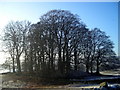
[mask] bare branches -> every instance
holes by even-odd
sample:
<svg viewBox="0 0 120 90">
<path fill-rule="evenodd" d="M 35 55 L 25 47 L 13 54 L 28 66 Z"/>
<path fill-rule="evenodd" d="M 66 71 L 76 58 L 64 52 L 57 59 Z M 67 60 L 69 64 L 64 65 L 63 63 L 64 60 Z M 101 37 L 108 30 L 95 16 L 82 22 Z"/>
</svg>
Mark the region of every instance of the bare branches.
<svg viewBox="0 0 120 90">
<path fill-rule="evenodd" d="M 23 21 L 19 22 L 19 21 L 15 22 L 11 22 L 6 26 L 5 31 L 5 35 L 4 40 L 6 44 L 7 49 L 10 54 L 13 61 L 13 68 L 16 60 L 17 66 L 18 73 L 19 72 L 21 72 L 21 66 L 24 71 L 34 73 L 32 72 L 38 73 L 42 76 L 51 74 L 51 76 L 54 76 L 55 71 L 59 73 L 64 76 L 72 70 L 79 70 L 81 67 L 86 69 L 86 72 L 91 72 L 95 69 L 98 74 L 99 72 L 99 66 L 106 62 L 110 56 L 115 55 L 113 49 L 113 44 L 111 40 L 109 38 L 104 32 L 97 28 L 92 29 L 94 30 L 89 30 L 79 17 L 75 15 L 68 11 L 62 10 L 52 10 L 40 17 L 40 21 L 35 24 L 31 24 L 27 21 Z M 21 63 L 21 58 L 23 59 L 22 62 L 22 66 Z"/>
</svg>

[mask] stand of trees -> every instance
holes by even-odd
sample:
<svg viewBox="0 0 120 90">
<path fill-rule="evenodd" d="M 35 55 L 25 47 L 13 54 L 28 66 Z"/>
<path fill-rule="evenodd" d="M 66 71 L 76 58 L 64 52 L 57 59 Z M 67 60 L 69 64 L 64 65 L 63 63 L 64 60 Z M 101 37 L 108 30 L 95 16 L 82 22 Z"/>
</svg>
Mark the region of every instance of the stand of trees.
<svg viewBox="0 0 120 90">
<path fill-rule="evenodd" d="M 39 76 L 52 77 L 58 76 L 60 77 L 64 76 L 72 70 L 78 70 L 80 69 L 80 65 L 84 65 L 86 70 L 86 72 L 91 73 L 94 71 L 99 74 L 100 68 L 103 64 L 104 63 L 108 62 L 110 57 L 115 55 L 114 51 L 113 50 L 113 43 L 109 38 L 104 32 L 97 28 L 92 29 L 94 30 L 89 30 L 86 26 L 77 15 L 75 15 L 68 11 L 62 10 L 52 10 L 40 17 L 40 21 L 35 24 L 31 24 L 27 21 L 23 21 L 11 22 L 5 27 L 5 31 L 4 40 L 6 47 L 11 57 L 12 62 L 13 72 L 26 72 L 35 73 L 39 75 Z"/>
</svg>

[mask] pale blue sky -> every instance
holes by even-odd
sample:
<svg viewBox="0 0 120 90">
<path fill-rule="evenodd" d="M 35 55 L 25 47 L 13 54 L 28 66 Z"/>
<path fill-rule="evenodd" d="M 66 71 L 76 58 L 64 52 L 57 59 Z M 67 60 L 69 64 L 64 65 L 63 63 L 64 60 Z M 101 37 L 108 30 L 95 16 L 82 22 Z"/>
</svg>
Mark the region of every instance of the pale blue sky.
<svg viewBox="0 0 120 90">
<path fill-rule="evenodd" d="M 28 20 L 33 23 L 35 23 L 39 21 L 39 17 L 48 11 L 54 9 L 60 9 L 67 10 L 71 11 L 71 13 L 79 15 L 82 20 L 87 26 L 87 27 L 91 29 L 96 27 L 101 29 L 102 31 L 106 32 L 106 34 L 110 36 L 110 39 L 114 42 L 115 46 L 115 50 L 117 54 L 118 52 L 118 3 L 116 2 L 65 2 L 67 3 L 63 2 L 51 2 L 47 3 L 37 2 L 0 2 L 0 31 L 9 21 L 14 20 Z M 2 32 L 2 31 L 0 32 L 1 34 Z"/>
</svg>

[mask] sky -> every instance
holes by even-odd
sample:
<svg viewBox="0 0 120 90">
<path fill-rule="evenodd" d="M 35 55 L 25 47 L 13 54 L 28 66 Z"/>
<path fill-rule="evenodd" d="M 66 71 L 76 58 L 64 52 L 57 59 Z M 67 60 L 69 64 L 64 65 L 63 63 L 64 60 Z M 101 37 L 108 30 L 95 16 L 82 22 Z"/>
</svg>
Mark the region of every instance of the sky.
<svg viewBox="0 0 120 90">
<path fill-rule="evenodd" d="M 3 35 L 3 31 L 2 31 L 5 26 L 8 22 L 12 20 L 15 21 L 20 20 L 18 21 L 24 20 L 28 20 L 32 23 L 37 23 L 39 20 L 40 16 L 41 16 L 51 10 L 56 9 L 67 10 L 74 14 L 77 14 L 81 19 L 87 26 L 90 29 L 96 28 L 96 27 L 100 29 L 105 32 L 108 36 L 110 36 L 111 41 L 113 41 L 115 49 L 114 47 L 114 49 L 117 54 L 118 52 L 118 2 L 0 2 L 0 35 Z M 5 53 L 1 52 L 2 50 L 2 45 L 0 40 L 0 59 L 0 63 L 2 63 L 5 61 L 6 57 Z"/>
</svg>

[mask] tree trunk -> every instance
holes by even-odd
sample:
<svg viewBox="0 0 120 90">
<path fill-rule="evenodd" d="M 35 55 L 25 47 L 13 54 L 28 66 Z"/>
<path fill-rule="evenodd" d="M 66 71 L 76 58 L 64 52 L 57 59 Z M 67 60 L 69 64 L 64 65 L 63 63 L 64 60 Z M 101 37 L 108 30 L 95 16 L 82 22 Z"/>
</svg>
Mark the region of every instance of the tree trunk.
<svg viewBox="0 0 120 90">
<path fill-rule="evenodd" d="M 29 67 L 29 72 L 32 73 L 33 71 L 33 52 L 32 47 L 30 51 L 30 55 L 29 58 L 30 56 Z"/>
<path fill-rule="evenodd" d="M 24 71 L 27 72 L 27 51 L 25 49 L 25 56 L 24 67 Z"/>
<path fill-rule="evenodd" d="M 27 72 L 27 59 L 25 57 L 24 66 L 24 72 Z"/>
<path fill-rule="evenodd" d="M 21 73 L 21 68 L 19 56 L 17 54 L 16 60 L 17 58 L 17 68 L 19 73 Z"/>
<path fill-rule="evenodd" d="M 78 65 L 77 58 L 77 52 L 75 48 L 74 50 L 74 64 L 75 62 L 74 69 L 77 70 L 78 70 L 78 66 L 77 68 Z"/>
<path fill-rule="evenodd" d="M 38 62 L 37 64 L 37 58 L 36 54 L 38 53 L 36 53 L 37 49 L 34 53 L 34 61 L 35 67 L 34 71 L 38 72 L 37 71 Z"/>
<path fill-rule="evenodd" d="M 54 65 L 53 58 L 54 60 L 53 55 L 53 45 L 51 48 L 51 68 L 54 72 Z"/>
<path fill-rule="evenodd" d="M 88 55 L 86 62 L 86 72 L 89 73 L 90 66 L 89 63 L 90 65 L 89 57 Z"/>
<path fill-rule="evenodd" d="M 61 67 L 62 73 L 66 74 L 64 73 L 66 73 L 65 64 L 65 49 L 63 47 L 63 60 L 61 65 L 63 65 Z"/>
<path fill-rule="evenodd" d="M 90 69 L 92 75 L 93 72 L 93 63 L 91 59 L 91 64 Z"/>
<path fill-rule="evenodd" d="M 62 74 L 62 70 L 61 65 L 62 64 L 61 57 L 61 48 L 59 46 L 58 55 L 58 69 Z"/>
<path fill-rule="evenodd" d="M 86 72 L 89 73 L 89 67 L 87 63 L 86 66 Z"/>
<path fill-rule="evenodd" d="M 97 60 L 96 64 L 97 62 L 96 73 L 97 74 L 99 74 L 99 62 L 97 58 L 96 62 Z"/>
<path fill-rule="evenodd" d="M 15 64 L 14 57 L 12 57 L 13 63 L 13 73 L 15 73 Z"/>
<path fill-rule="evenodd" d="M 93 68 L 92 65 L 90 69 L 92 75 L 93 72 Z"/>
<path fill-rule="evenodd" d="M 66 43 L 66 72 L 69 73 L 70 69 L 70 61 L 68 49 L 68 43 Z"/>
</svg>

